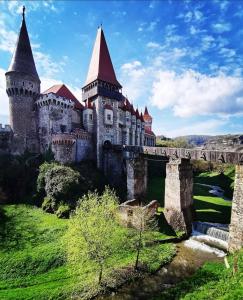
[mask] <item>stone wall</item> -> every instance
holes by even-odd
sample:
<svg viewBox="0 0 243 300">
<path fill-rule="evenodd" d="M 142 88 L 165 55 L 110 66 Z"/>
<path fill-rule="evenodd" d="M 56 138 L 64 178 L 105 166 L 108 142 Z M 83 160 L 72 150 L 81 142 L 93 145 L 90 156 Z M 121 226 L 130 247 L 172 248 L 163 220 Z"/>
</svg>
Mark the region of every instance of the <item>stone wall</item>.
<svg viewBox="0 0 243 300">
<path fill-rule="evenodd" d="M 52 93 L 48 93 L 50 94 L 41 95 L 36 103 L 38 110 L 38 131 L 40 139 L 40 148 L 41 152 L 46 151 L 49 147 L 52 141 L 52 134 L 61 133 L 70 133 L 72 129 L 72 112 L 74 108 L 74 105 L 72 101 L 56 95 Z"/>
<path fill-rule="evenodd" d="M 236 172 L 235 179 L 234 192 L 232 206 L 231 217 L 231 221 L 229 233 L 229 252 L 233 252 L 242 248 L 243 244 L 243 165 L 236 165 Z"/>
<path fill-rule="evenodd" d="M 37 113 L 35 107 L 35 101 L 40 91 L 40 82 L 25 74 L 17 73 L 13 72 L 9 72 L 6 76 L 6 90 L 9 98 L 10 118 L 10 125 L 13 131 L 13 142 L 11 148 L 13 154 L 22 154 L 25 150 L 29 150 L 31 152 L 39 152 L 39 144 L 37 132 Z"/>
<path fill-rule="evenodd" d="M 126 160 L 127 180 L 127 198 L 128 200 L 133 199 L 143 199 L 146 193 L 147 187 L 147 160 L 143 157 L 139 157 L 137 158 L 132 159 L 128 159 Z"/>
<path fill-rule="evenodd" d="M 2 126 L 2 124 L 0 124 L 0 154 L 10 153 L 11 151 L 12 133 L 12 131 L 9 125 L 5 125 L 5 127 Z"/>
<path fill-rule="evenodd" d="M 52 135 L 52 150 L 54 154 L 55 160 L 60 162 L 64 164 L 74 162 L 76 157 L 76 138 L 74 135 L 70 134 L 55 134 L 57 135 Z"/>
<path fill-rule="evenodd" d="M 193 199 L 193 177 L 192 166 L 189 159 L 181 159 L 171 160 L 166 167 L 165 194 L 165 207 L 164 212 L 167 222 L 171 225 L 174 230 L 184 231 L 189 235 L 192 229 L 192 217 L 193 209 L 192 211 Z"/>
<path fill-rule="evenodd" d="M 94 147 L 91 134 L 83 130 L 79 129 L 78 128 L 75 132 L 77 138 L 76 143 L 76 161 L 79 162 L 85 160 L 94 160 L 95 158 L 94 151 Z"/>
<path fill-rule="evenodd" d="M 124 177 L 126 176 L 125 172 L 125 168 L 123 156 L 123 153 L 119 151 L 115 151 L 111 149 L 108 149 L 104 148 L 103 151 L 103 167 L 104 173 L 106 176 L 110 184 L 115 187 L 119 187 L 123 186 L 123 189 L 126 189 L 126 182 Z"/>
<path fill-rule="evenodd" d="M 158 201 L 154 200 L 149 203 L 148 205 L 141 207 L 138 199 L 134 199 L 125 202 L 120 205 L 119 206 L 119 216 L 121 224 L 128 227 L 133 227 L 139 229 L 141 229 L 137 227 L 140 227 L 141 223 L 141 217 L 145 216 L 148 218 L 153 217 L 157 211 L 157 209 L 159 205 Z M 142 215 L 143 216 L 138 215 L 142 213 Z"/>
</svg>

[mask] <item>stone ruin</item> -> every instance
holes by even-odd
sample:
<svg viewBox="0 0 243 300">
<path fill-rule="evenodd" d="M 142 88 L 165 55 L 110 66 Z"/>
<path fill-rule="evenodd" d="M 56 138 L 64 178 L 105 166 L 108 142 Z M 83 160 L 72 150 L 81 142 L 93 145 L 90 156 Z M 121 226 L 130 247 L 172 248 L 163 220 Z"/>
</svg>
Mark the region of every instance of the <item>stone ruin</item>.
<svg viewBox="0 0 243 300">
<path fill-rule="evenodd" d="M 139 212 L 138 208 L 142 208 L 145 213 L 144 215 L 146 215 L 152 218 L 156 213 L 159 206 L 159 204 L 157 200 L 153 200 L 148 204 L 145 206 L 141 206 L 139 200 L 135 199 L 131 200 L 129 200 L 121 204 L 118 209 L 119 212 L 119 216 L 121 224 L 127 227 L 131 227 L 139 229 L 137 221 Z"/>
</svg>

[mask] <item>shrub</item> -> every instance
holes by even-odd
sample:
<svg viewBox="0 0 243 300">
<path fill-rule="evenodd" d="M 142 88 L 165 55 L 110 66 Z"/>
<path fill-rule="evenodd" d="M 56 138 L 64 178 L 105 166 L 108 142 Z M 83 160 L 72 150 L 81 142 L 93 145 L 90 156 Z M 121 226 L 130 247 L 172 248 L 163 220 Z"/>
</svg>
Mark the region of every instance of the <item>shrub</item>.
<svg viewBox="0 0 243 300">
<path fill-rule="evenodd" d="M 51 168 L 45 173 L 45 189 L 47 196 L 53 198 L 59 203 L 62 201 L 66 202 L 68 198 L 69 199 L 73 199 L 77 198 L 77 194 L 79 181 L 80 176 L 79 173 L 70 168 L 70 167 L 58 165 L 56 165 Z"/>
<path fill-rule="evenodd" d="M 50 197 L 45 197 L 42 204 L 42 209 L 47 212 L 50 213 L 54 213 L 56 211 L 57 205 L 55 199 L 54 199 Z"/>
<path fill-rule="evenodd" d="M 63 218 L 65 219 L 69 217 L 71 209 L 69 205 L 65 204 L 61 204 L 60 206 L 59 204 L 58 210 L 57 208 L 56 214 L 58 218 Z"/>
<path fill-rule="evenodd" d="M 40 193 L 45 191 L 45 176 L 48 170 L 49 170 L 58 165 L 58 163 L 54 162 L 50 163 L 44 162 L 39 168 L 39 174 L 37 180 L 37 191 Z"/>
</svg>

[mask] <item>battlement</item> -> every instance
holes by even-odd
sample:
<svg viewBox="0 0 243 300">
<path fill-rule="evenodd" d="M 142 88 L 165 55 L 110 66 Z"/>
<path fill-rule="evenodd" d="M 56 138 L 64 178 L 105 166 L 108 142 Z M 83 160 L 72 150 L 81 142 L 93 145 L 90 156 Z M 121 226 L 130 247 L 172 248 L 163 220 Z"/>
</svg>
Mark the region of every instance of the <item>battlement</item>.
<svg viewBox="0 0 243 300">
<path fill-rule="evenodd" d="M 82 129 L 75 129 L 74 134 L 75 134 L 77 139 L 90 140 L 92 136 L 90 133 Z"/>
<path fill-rule="evenodd" d="M 46 94 L 41 94 L 36 102 L 36 105 L 39 107 L 45 106 L 52 105 L 60 106 L 64 108 L 69 108 L 74 109 L 75 104 L 74 103 L 73 101 L 57 95 L 53 93 L 50 93 Z"/>
<path fill-rule="evenodd" d="M 58 134 L 53 134 L 52 137 L 52 143 L 55 145 L 72 145 L 76 142 L 76 138 L 75 134 L 69 134 L 65 133 L 61 134 L 62 133 Z"/>
<path fill-rule="evenodd" d="M 11 125 L 4 125 L 4 127 L 1 123 L 0 126 L 0 134 L 2 132 L 6 133 L 4 132 L 9 132 L 9 134 L 12 130 L 10 126 Z"/>
</svg>

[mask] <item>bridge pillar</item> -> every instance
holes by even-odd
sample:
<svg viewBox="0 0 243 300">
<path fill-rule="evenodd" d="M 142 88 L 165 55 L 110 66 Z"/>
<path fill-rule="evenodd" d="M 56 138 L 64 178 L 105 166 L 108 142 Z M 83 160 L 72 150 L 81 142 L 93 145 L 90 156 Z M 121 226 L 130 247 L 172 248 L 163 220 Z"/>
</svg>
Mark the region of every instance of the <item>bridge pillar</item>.
<svg viewBox="0 0 243 300">
<path fill-rule="evenodd" d="M 192 166 L 189 159 L 181 158 L 180 159 L 172 160 L 166 165 L 165 195 L 165 205 L 164 214 L 167 221 L 170 224 L 174 230 L 184 231 L 187 235 L 191 234 L 192 229 L 193 211 L 193 177 Z"/>
<path fill-rule="evenodd" d="M 243 165 L 236 165 L 236 170 L 234 188 L 234 192 L 232 205 L 231 218 L 231 222 L 229 230 L 229 251 L 232 252 L 236 251 L 243 247 Z"/>
<path fill-rule="evenodd" d="M 140 200 L 141 199 L 145 196 L 147 188 L 147 160 L 142 157 L 130 159 L 129 158 L 126 162 L 127 176 L 127 199 L 129 200 L 136 199 Z"/>
</svg>

